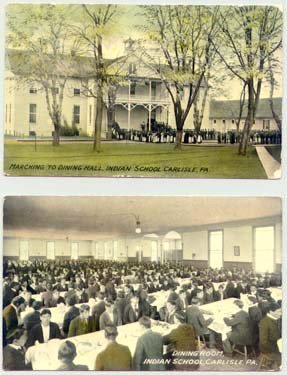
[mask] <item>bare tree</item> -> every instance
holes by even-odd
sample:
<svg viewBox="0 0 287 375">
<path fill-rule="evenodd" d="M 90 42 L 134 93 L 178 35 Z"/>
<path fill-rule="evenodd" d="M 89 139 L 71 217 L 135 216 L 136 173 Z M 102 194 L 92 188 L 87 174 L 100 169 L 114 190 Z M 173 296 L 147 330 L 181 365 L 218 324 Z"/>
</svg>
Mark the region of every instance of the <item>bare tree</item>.
<svg viewBox="0 0 287 375">
<path fill-rule="evenodd" d="M 280 116 L 276 111 L 274 104 L 274 92 L 276 85 L 277 87 L 277 82 L 275 78 L 275 74 L 278 62 L 277 59 L 272 59 L 271 55 L 268 58 L 268 71 L 269 75 L 270 93 L 269 99 L 270 109 L 273 117 L 280 132 L 282 131 L 282 121 Z"/>
<path fill-rule="evenodd" d="M 217 7 L 192 6 L 184 6 L 175 5 L 171 6 L 146 6 L 142 7 L 146 22 L 145 31 L 150 36 L 150 41 L 159 47 L 163 58 L 159 62 L 146 49 L 146 56 L 163 81 L 172 101 L 176 124 L 176 143 L 175 147 L 180 149 L 183 131 L 184 126 L 188 115 L 195 102 L 211 59 L 213 47 L 211 41 L 217 30 Z M 185 99 L 187 92 L 187 101 Z"/>
<path fill-rule="evenodd" d="M 18 73 L 16 77 L 19 83 L 30 85 L 38 85 L 40 89 L 44 92 L 48 113 L 54 127 L 53 138 L 53 145 L 57 147 L 60 143 L 60 131 L 62 120 L 62 111 L 65 87 L 71 70 L 72 60 L 78 45 L 78 38 L 73 38 L 69 26 L 69 7 L 65 6 L 48 4 L 40 5 L 10 5 L 7 9 L 8 28 L 7 47 L 16 48 L 18 52 L 17 67 Z"/>
<path fill-rule="evenodd" d="M 220 13 L 220 20 L 219 24 L 221 29 L 220 37 L 220 43 L 213 43 L 215 49 L 228 70 L 246 86 L 247 94 L 247 114 L 239 147 L 239 154 L 244 155 L 246 154 L 250 136 L 250 132 L 255 120 L 263 82 L 266 76 L 268 58 L 274 54 L 278 49 L 282 47 L 282 13 L 279 8 L 268 6 L 243 6 L 239 7 L 222 7 Z"/>
<path fill-rule="evenodd" d="M 108 31 L 108 27 L 112 27 L 112 23 L 117 11 L 117 5 L 86 5 L 81 5 L 83 16 L 81 23 L 74 25 L 74 31 L 76 35 L 80 37 L 82 46 L 85 51 L 85 53 L 92 57 L 92 72 L 88 78 L 82 82 L 83 91 L 85 95 L 95 98 L 95 105 L 96 115 L 94 127 L 94 140 L 93 147 L 94 151 L 99 152 L 101 151 L 101 139 L 102 123 L 104 104 L 104 92 L 108 79 L 109 74 L 108 71 L 110 64 L 105 62 L 103 52 L 103 40 Z"/>
</svg>

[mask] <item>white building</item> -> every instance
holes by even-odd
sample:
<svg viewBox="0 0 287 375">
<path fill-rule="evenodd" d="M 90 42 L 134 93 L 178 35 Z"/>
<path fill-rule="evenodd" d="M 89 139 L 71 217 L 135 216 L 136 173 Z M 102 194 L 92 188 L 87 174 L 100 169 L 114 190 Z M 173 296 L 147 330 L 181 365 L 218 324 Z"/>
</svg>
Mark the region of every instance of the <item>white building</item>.
<svg viewBox="0 0 287 375">
<path fill-rule="evenodd" d="M 232 130 L 236 130 L 236 122 L 238 121 L 240 108 L 240 104 L 239 100 L 229 100 L 221 101 L 211 100 L 209 110 L 209 128 L 213 128 L 221 132 L 226 132 Z M 270 107 L 269 99 L 265 98 L 259 101 L 255 122 L 252 129 L 259 131 L 274 131 L 278 130 L 277 125 L 273 117 Z M 275 112 L 282 120 L 282 98 L 274 98 L 273 100 Z M 240 123 L 240 129 L 242 129 L 244 125 L 247 112 L 247 105 L 245 105 L 243 110 L 242 117 Z"/>
<path fill-rule="evenodd" d="M 122 129 L 141 130 L 141 124 L 145 123 L 147 129 L 149 129 L 153 121 L 161 122 L 175 128 L 175 122 L 172 101 L 159 75 L 150 66 L 135 55 L 131 54 L 125 61 L 124 73 L 126 77 L 126 83 L 117 90 L 115 119 Z M 53 126 L 49 117 L 44 92 L 37 84 L 28 85 L 20 84 L 17 79 L 19 63 L 19 51 L 6 50 L 5 102 L 5 135 L 26 136 L 35 131 L 38 136 L 52 136 Z M 64 90 L 63 113 L 63 124 L 67 123 L 70 127 L 73 123 L 79 130 L 82 135 L 92 135 L 94 131 L 95 111 L 95 99 L 85 95 L 82 86 L 83 79 L 81 76 L 84 68 L 80 66 L 78 78 L 73 71 L 67 82 Z M 106 137 L 107 129 L 107 114 L 105 109 L 103 114 L 102 137 Z M 185 123 L 188 128 L 193 128 L 193 115 L 191 110 Z M 183 106 L 187 96 L 183 92 Z M 207 116 L 203 121 L 208 124 Z"/>
<path fill-rule="evenodd" d="M 122 70 L 126 78 L 125 83 L 117 91 L 116 98 L 115 119 L 122 129 L 128 129 L 141 130 L 141 125 L 145 123 L 145 129 L 149 129 L 154 121 L 167 124 L 173 128 L 176 128 L 172 101 L 161 78 L 149 64 L 140 59 L 134 54 L 129 54 L 129 57 L 124 57 L 124 66 Z M 5 135 L 18 136 L 29 136 L 33 131 L 40 137 L 51 136 L 54 129 L 48 113 L 44 92 L 38 84 L 20 84 L 17 78 L 19 71 L 19 51 L 6 50 L 6 59 L 4 123 Z M 86 96 L 82 86 L 83 76 L 91 67 L 88 58 L 83 58 L 79 67 L 79 72 L 71 71 L 71 75 L 66 84 L 64 92 L 62 123 L 69 126 L 76 125 L 81 135 L 93 136 L 96 111 L 95 98 Z M 236 120 L 238 116 L 239 106 L 239 101 L 209 101 L 208 97 L 202 124 L 202 129 L 213 129 L 224 132 L 236 128 Z M 258 130 L 277 130 L 276 124 L 272 116 L 267 100 L 261 100 L 259 106 L 254 128 Z M 107 113 L 104 109 L 103 114 L 102 137 L 105 138 L 107 134 Z M 193 129 L 193 107 L 186 120 L 185 129 Z M 281 114 L 281 98 L 275 98 L 276 110 Z M 183 94 L 183 107 L 186 103 L 188 86 L 186 86 Z M 203 95 L 203 85 L 198 94 Z M 244 125 L 244 114 L 240 126 Z"/>
</svg>

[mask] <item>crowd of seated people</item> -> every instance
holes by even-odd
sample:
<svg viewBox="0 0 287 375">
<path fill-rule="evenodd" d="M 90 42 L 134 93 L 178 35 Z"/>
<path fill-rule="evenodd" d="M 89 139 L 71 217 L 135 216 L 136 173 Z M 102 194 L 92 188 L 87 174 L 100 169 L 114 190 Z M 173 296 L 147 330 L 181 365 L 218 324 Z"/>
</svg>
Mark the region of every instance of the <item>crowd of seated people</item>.
<svg viewBox="0 0 287 375">
<path fill-rule="evenodd" d="M 163 355 L 163 345 L 167 345 L 169 355 L 172 350 L 197 350 L 199 346 L 198 342 L 203 339 L 209 347 L 223 350 L 226 355 L 233 355 L 233 350 L 236 345 L 250 346 L 258 355 L 265 353 L 269 360 L 268 367 L 279 368 L 281 359 L 277 341 L 281 336 L 281 300 L 274 300 L 268 287 L 281 287 L 281 273 L 259 274 L 241 269 L 226 270 L 198 269 L 191 265 L 166 263 L 162 264 L 152 263 L 138 264 L 127 262 L 88 260 L 62 260 L 8 261 L 4 262 L 3 302 L 3 362 L 6 369 L 22 370 L 27 368 L 24 360 L 25 350 L 38 343 L 44 343 L 54 338 L 69 338 L 105 329 L 106 340 L 112 343 L 96 360 L 95 370 L 109 369 L 162 370 L 162 365 L 145 364 L 143 356 L 159 357 Z M 231 328 L 225 339 L 220 341 L 220 335 L 209 328 L 214 316 L 207 317 L 200 306 L 234 297 L 235 315 L 224 318 L 225 324 Z M 138 340 L 135 352 L 132 358 L 128 348 L 116 343 L 117 327 L 139 321 L 143 334 Z M 163 336 L 150 330 L 151 320 L 157 320 L 176 325 L 169 335 Z M 72 361 L 76 355 L 76 349 L 66 339 L 66 345 L 59 355 L 62 359 L 64 351 L 70 352 L 67 360 L 60 369 L 76 368 Z M 66 305 L 61 326 L 51 320 L 51 309 L 60 305 Z M 153 303 L 158 294 L 166 294 L 166 300 L 163 306 L 157 306 Z M 18 350 L 17 354 L 24 357 L 12 362 L 13 349 Z M 40 301 L 32 297 L 41 294 Z M 21 320 L 21 312 L 28 312 Z M 176 364 L 173 369 L 181 369 Z"/>
</svg>

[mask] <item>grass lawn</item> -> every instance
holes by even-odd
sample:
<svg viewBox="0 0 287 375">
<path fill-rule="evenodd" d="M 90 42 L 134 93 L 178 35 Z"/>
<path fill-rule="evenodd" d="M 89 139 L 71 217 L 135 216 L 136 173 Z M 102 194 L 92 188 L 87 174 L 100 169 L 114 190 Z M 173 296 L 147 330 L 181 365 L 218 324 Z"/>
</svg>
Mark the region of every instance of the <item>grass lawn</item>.
<svg viewBox="0 0 287 375">
<path fill-rule="evenodd" d="M 272 156 L 272 157 L 280 163 L 281 163 L 281 149 L 282 149 L 281 145 L 276 145 L 274 146 L 267 146 L 265 147 L 267 150 Z"/>
<path fill-rule="evenodd" d="M 181 151 L 174 150 L 174 144 L 118 143 L 102 143 L 102 153 L 93 153 L 91 143 L 64 143 L 58 147 L 54 147 L 49 143 L 38 143 L 36 153 L 33 143 L 21 143 L 9 140 L 5 142 L 4 159 L 4 167 L 6 175 L 57 176 L 101 176 L 112 177 L 116 176 L 145 177 L 166 177 L 205 178 L 267 178 L 264 170 L 257 156 L 255 148 L 251 147 L 246 157 L 237 155 L 238 146 L 183 146 Z"/>
</svg>

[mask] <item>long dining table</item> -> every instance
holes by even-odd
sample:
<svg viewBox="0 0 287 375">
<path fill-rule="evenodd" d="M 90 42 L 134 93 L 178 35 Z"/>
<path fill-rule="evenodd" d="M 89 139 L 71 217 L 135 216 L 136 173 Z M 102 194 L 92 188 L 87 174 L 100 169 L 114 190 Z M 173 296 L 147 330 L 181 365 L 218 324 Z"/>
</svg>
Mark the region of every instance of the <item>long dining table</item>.
<svg viewBox="0 0 287 375">
<path fill-rule="evenodd" d="M 95 369 L 95 362 L 98 354 L 105 349 L 107 342 L 104 335 L 104 330 L 95 332 L 60 340 L 60 339 L 51 340 L 47 343 L 35 345 L 29 348 L 28 349 L 25 356 L 26 363 L 31 363 L 33 370 L 56 370 L 60 367 L 60 362 L 58 359 L 58 351 L 61 344 L 67 340 L 71 341 L 75 344 L 77 351 L 77 355 L 73 362 L 76 364 L 87 365 L 90 371 Z M 117 343 L 128 346 L 132 355 L 134 354 L 138 338 L 144 333 L 144 332 L 139 323 L 135 322 L 122 326 L 118 326 L 118 332 Z M 167 323 L 152 320 L 152 330 L 161 334 L 164 335 L 168 334 L 177 325 L 171 325 Z"/>
</svg>

